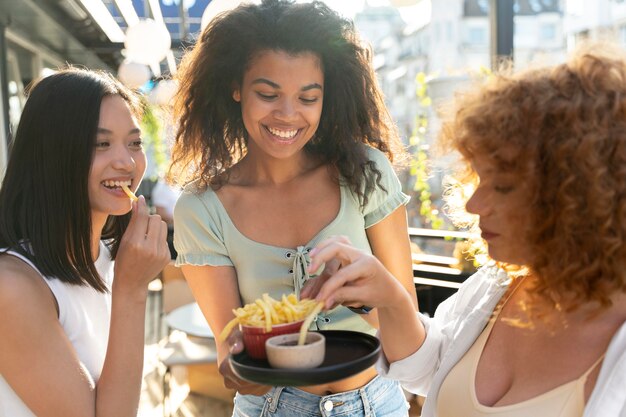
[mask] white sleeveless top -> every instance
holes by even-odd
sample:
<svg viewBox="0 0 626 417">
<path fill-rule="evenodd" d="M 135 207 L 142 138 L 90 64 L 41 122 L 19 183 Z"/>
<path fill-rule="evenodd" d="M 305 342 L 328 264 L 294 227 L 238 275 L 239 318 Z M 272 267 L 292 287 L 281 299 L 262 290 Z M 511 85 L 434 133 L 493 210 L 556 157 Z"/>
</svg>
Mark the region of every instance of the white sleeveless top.
<svg viewBox="0 0 626 417">
<path fill-rule="evenodd" d="M 107 293 L 101 293 L 88 286 L 80 286 L 72 285 L 50 277 L 42 276 L 56 298 L 59 308 L 59 321 L 74 348 L 81 363 L 93 380 L 94 385 L 99 379 L 104 361 L 108 342 L 111 308 L 111 295 L 110 291 L 113 278 L 113 263 L 109 250 L 104 243 L 100 241 L 100 249 L 99 256 L 95 263 L 96 268 L 109 290 Z M 0 374 L 0 417 L 36 417 L 12 389 Z M 16 252 L 8 251 L 6 253 L 20 258 L 41 274 L 32 262 Z"/>
</svg>

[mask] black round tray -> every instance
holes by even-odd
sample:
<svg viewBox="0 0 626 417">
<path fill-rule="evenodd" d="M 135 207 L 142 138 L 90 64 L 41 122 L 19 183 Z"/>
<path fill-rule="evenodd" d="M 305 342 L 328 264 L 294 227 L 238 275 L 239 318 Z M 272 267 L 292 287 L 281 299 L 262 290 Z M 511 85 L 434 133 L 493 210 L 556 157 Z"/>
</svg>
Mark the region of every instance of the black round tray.
<svg viewBox="0 0 626 417">
<path fill-rule="evenodd" d="M 230 363 L 234 371 L 240 378 L 263 385 L 280 386 L 304 386 L 321 384 L 343 379 L 358 373 L 372 366 L 377 360 L 380 353 L 380 342 L 376 337 L 360 332 L 337 330 L 318 331 L 326 337 L 326 350 L 324 362 L 318 367 L 306 369 L 282 369 L 272 368 L 266 360 L 252 359 L 245 351 L 230 357 Z"/>
</svg>

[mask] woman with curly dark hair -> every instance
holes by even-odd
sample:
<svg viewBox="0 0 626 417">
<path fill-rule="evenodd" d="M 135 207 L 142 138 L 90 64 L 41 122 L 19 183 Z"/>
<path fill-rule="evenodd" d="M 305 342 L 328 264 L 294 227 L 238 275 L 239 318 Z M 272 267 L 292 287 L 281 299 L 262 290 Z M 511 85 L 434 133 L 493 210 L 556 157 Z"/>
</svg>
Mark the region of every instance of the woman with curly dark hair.
<svg viewBox="0 0 626 417">
<path fill-rule="evenodd" d="M 389 161 L 399 149 L 397 134 L 384 105 L 368 55 L 352 25 L 321 2 L 297 4 L 291 1 L 268 0 L 259 5 L 242 5 L 215 18 L 201 35 L 195 47 L 185 58 L 178 75 L 181 88 L 175 104 L 179 127 L 173 151 L 172 177 L 187 185 L 176 206 L 174 217 L 177 260 L 214 333 L 219 334 L 231 318 L 233 309 L 252 302 L 266 293 L 276 299 L 293 292 L 302 297 L 314 296 L 321 280 L 308 272 L 309 250 L 321 241 L 335 234 L 347 235 L 363 250 L 373 254 L 391 271 L 417 307 L 412 272 L 405 206 L 407 199 Z M 379 378 L 373 367 L 337 382 L 297 389 L 254 385 L 236 378 L 226 360 L 229 351 L 241 351 L 241 334 L 235 330 L 227 343 L 218 344 L 218 361 L 227 386 L 239 390 L 235 402 L 235 415 L 258 415 L 269 406 L 280 416 L 291 416 L 303 409 L 315 416 L 326 406 L 356 416 L 374 412 L 379 416 L 408 414 L 403 394 L 396 382 Z M 340 306 L 317 317 L 315 329 L 347 329 L 374 334 L 377 323 L 377 312 Z"/>
<path fill-rule="evenodd" d="M 626 410 L 626 197 L 626 56 L 623 51 L 596 46 L 582 49 L 567 63 L 551 68 L 530 70 L 516 75 L 497 74 L 481 88 L 459 99 L 454 119 L 444 125 L 442 139 L 447 148 L 458 151 L 465 166 L 459 189 L 473 183 L 475 189 L 466 203 L 466 210 L 475 215 L 492 262 L 465 282 L 458 292 L 439 306 L 433 319 L 414 315 L 412 301 L 376 259 L 350 246 L 344 238 L 331 238 L 312 251 L 311 269 L 337 256 L 342 262 L 341 270 L 324 284 L 317 296 L 329 307 L 348 300 L 378 307 L 383 348 L 386 359 L 378 363 L 381 374 L 399 380 L 407 390 L 427 396 L 422 416 L 546 416 L 577 417 L 584 416 L 623 417 Z"/>
</svg>

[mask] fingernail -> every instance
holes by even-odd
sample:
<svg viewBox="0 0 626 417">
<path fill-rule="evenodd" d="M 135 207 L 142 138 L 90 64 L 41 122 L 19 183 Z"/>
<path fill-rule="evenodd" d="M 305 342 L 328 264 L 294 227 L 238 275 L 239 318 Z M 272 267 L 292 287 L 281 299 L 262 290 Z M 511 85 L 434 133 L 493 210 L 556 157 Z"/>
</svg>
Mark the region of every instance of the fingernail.
<svg viewBox="0 0 626 417">
<path fill-rule="evenodd" d="M 325 304 L 325 309 L 330 309 L 331 307 L 334 303 L 334 299 L 332 298 L 328 298 Z"/>
<path fill-rule="evenodd" d="M 309 257 L 311 257 L 315 256 L 315 255 L 318 251 L 318 249 L 317 248 L 313 248 L 309 253 Z"/>
<path fill-rule="evenodd" d="M 241 342 L 238 340 L 231 345 L 231 352 L 238 352 L 238 351 L 241 347 Z"/>
</svg>

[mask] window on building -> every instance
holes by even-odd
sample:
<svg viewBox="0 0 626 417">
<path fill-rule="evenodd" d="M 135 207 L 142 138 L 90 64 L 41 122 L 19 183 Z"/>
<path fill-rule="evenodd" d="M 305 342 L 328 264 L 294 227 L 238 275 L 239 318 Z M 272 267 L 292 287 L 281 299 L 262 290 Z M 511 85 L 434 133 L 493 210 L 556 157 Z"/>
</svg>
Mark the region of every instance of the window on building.
<svg viewBox="0 0 626 417">
<path fill-rule="evenodd" d="M 479 27 L 470 27 L 468 30 L 468 40 L 467 38 L 468 43 L 475 45 L 481 45 L 486 44 L 487 34 L 485 28 Z"/>
<path fill-rule="evenodd" d="M 528 2 L 530 7 L 533 12 L 534 13 L 538 13 L 542 10 L 542 6 L 539 0 L 529 0 Z"/>
<path fill-rule="evenodd" d="M 566 0 L 566 7 L 567 13 L 573 15 L 582 16 L 584 13 L 584 0 Z"/>
<path fill-rule="evenodd" d="M 556 24 L 552 23 L 545 23 L 540 26 L 540 39 L 544 41 L 554 40 L 556 37 Z"/>
</svg>

